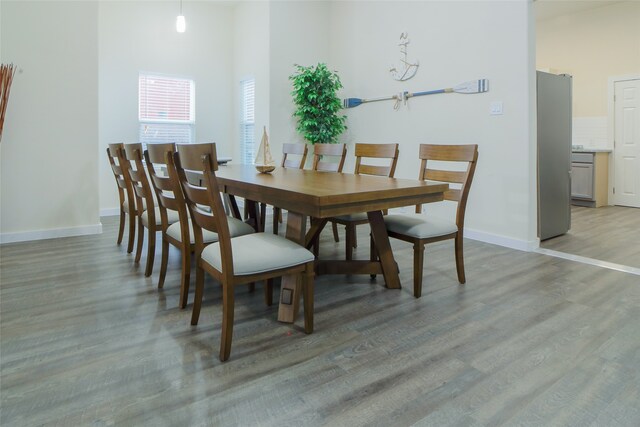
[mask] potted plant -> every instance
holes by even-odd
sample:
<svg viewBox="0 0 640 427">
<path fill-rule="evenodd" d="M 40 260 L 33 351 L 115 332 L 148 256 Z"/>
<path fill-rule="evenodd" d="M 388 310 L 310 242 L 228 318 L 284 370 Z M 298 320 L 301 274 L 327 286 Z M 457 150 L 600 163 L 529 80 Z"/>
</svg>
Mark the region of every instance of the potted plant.
<svg viewBox="0 0 640 427">
<path fill-rule="evenodd" d="M 339 135 L 346 130 L 346 116 L 340 114 L 342 103 L 336 92 L 343 87 L 336 72 L 329 70 L 324 62 L 316 65 L 307 67 L 296 65 L 297 72 L 289 77 L 293 84 L 292 94 L 296 109 L 293 115 L 298 121 L 296 129 L 309 143 L 337 143 Z"/>
</svg>

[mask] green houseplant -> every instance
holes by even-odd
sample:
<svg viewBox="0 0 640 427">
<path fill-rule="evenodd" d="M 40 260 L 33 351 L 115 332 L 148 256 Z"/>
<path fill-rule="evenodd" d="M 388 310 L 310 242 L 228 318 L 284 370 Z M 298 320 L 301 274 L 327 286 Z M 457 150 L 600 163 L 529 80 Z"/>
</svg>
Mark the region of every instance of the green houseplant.
<svg viewBox="0 0 640 427">
<path fill-rule="evenodd" d="M 298 121 L 296 129 L 304 138 L 312 144 L 319 143 L 338 143 L 338 137 L 346 128 L 346 116 L 340 114 L 342 104 L 336 93 L 342 86 L 339 77 L 335 71 L 330 71 L 323 62 L 316 65 L 307 67 L 296 65 L 296 72 L 288 78 L 293 82 L 292 94 L 296 109 L 293 115 Z"/>
</svg>

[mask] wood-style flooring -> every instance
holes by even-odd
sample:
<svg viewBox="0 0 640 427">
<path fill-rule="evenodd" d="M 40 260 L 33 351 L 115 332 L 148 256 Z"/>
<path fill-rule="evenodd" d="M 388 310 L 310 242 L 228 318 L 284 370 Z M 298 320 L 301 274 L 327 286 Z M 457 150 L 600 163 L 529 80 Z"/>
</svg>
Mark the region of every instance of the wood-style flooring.
<svg viewBox="0 0 640 427">
<path fill-rule="evenodd" d="M 412 297 L 412 246 L 393 241 L 404 289 L 385 290 L 380 277 L 372 282 L 368 276 L 322 276 L 316 279 L 315 333 L 304 335 L 301 318 L 295 325 L 277 323 L 277 306 L 265 307 L 260 283 L 253 294 L 243 287 L 237 290 L 235 328 L 231 359 L 223 364 L 218 359 L 221 317 L 221 293 L 218 285 L 208 280 L 199 326 L 189 326 L 192 293 L 187 310 L 178 309 L 179 253 L 172 253 L 164 291 L 156 288 L 158 264 L 151 279 L 143 277 L 144 261 L 137 267 L 123 245 L 117 247 L 115 218 L 104 218 L 104 234 L 1 246 L 0 331 L 0 425 L 5 426 L 262 426 L 486 426 L 509 425 L 565 426 L 640 426 L 640 283 L 639 276 L 467 240 L 465 253 L 467 285 L 457 284 L 452 241 L 427 246 L 422 299 Z M 334 243 L 329 229 L 323 235 L 321 256 L 344 255 L 343 242 Z M 361 225 L 356 256 L 368 257 L 367 230 Z"/>
<path fill-rule="evenodd" d="M 640 209 L 616 206 L 606 206 L 598 208 L 592 208 L 572 206 L 571 229 L 567 234 L 541 242 L 541 247 L 544 248 L 623 265 L 640 268 Z"/>
</svg>

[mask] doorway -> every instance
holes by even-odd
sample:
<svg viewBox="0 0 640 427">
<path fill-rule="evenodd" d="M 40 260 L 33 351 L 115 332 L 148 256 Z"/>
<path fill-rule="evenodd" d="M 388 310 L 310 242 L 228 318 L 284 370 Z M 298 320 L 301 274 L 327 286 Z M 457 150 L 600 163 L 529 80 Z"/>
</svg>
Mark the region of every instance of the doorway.
<svg viewBox="0 0 640 427">
<path fill-rule="evenodd" d="M 613 201 L 614 205 L 640 208 L 640 78 L 632 79 L 613 78 L 614 86 L 613 90 L 614 94 L 613 120 L 614 136 L 614 178 Z"/>
<path fill-rule="evenodd" d="M 640 140 L 640 75 L 628 76 L 617 78 L 608 76 L 618 75 L 620 71 L 636 73 L 640 66 L 629 66 L 628 57 L 614 56 L 617 51 L 623 53 L 639 47 L 629 41 L 635 38 L 639 8 L 631 2 L 563 2 L 539 1 L 533 4 L 536 14 L 536 47 L 538 67 L 560 74 L 565 73 L 574 76 L 574 114 L 574 148 L 610 150 L 608 161 L 608 205 L 600 207 L 571 206 L 571 230 L 564 235 L 541 242 L 540 248 L 628 267 L 640 272 Z M 621 48 L 599 50 L 598 38 L 607 38 L 607 45 Z M 606 58 L 606 63 L 600 60 L 601 67 L 594 67 L 594 58 Z"/>
</svg>

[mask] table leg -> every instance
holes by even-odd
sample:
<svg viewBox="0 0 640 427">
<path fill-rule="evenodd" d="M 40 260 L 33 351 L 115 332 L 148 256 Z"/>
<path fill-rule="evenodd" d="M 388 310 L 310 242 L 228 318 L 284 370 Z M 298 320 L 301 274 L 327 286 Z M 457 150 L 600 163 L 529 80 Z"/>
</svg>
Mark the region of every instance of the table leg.
<svg viewBox="0 0 640 427">
<path fill-rule="evenodd" d="M 279 322 L 293 323 L 298 315 L 301 289 L 301 277 L 298 275 L 289 275 L 282 278 L 278 316 Z M 289 211 L 287 215 L 287 223 L 286 238 L 304 246 L 306 242 L 306 226 L 307 216 L 305 215 Z"/>
<path fill-rule="evenodd" d="M 381 265 L 387 288 L 396 289 L 401 288 L 398 272 L 398 268 L 394 259 L 384 221 L 383 216 L 381 211 L 368 212 L 368 217 L 370 224 L 372 235 Z"/>
</svg>

